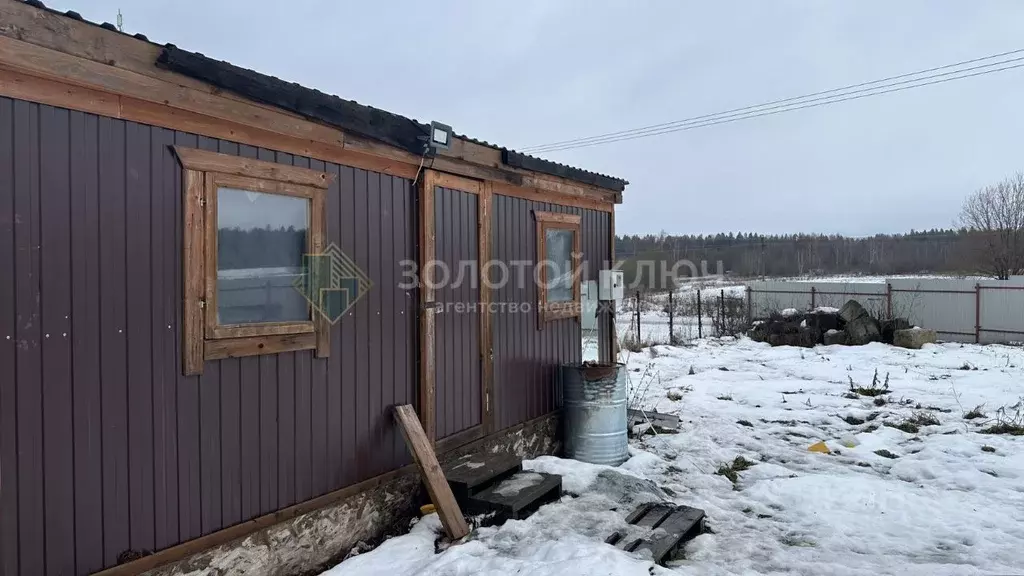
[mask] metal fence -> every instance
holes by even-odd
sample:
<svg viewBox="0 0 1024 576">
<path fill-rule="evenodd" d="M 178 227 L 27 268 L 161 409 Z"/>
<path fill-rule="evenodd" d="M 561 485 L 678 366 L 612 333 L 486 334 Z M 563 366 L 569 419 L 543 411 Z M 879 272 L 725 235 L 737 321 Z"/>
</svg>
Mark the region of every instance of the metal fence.
<svg viewBox="0 0 1024 576">
<path fill-rule="evenodd" d="M 840 308 L 847 300 L 856 300 L 875 316 L 881 318 L 905 317 L 914 325 L 935 330 L 942 340 L 962 342 L 997 343 L 1024 341 L 1024 278 L 1016 277 L 1006 281 L 947 278 L 894 278 L 881 282 L 826 282 L 766 281 L 751 282 L 747 287 L 747 307 L 752 318 L 789 308 L 804 309 L 822 307 Z"/>
</svg>

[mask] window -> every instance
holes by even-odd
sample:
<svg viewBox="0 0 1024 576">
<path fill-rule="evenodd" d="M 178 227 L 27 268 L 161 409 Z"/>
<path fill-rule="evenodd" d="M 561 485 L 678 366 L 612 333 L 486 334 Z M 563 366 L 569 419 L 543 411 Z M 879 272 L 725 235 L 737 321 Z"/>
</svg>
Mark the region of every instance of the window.
<svg viewBox="0 0 1024 576">
<path fill-rule="evenodd" d="M 534 212 L 537 223 L 537 244 L 538 254 L 537 261 L 540 268 L 539 281 L 539 299 L 538 308 L 542 322 L 564 318 L 578 317 L 580 313 L 580 287 L 577 275 L 581 260 L 580 241 L 580 216 L 576 215 L 546 212 Z"/>
<path fill-rule="evenodd" d="M 310 278 L 308 255 L 319 254 L 325 250 L 324 202 L 331 175 L 318 171 L 187 148 L 174 147 L 184 169 L 185 196 L 183 364 L 186 374 L 200 374 L 205 360 L 308 349 L 315 349 L 321 358 L 329 349 L 329 323 L 319 314 L 307 296 L 315 280 Z"/>
</svg>

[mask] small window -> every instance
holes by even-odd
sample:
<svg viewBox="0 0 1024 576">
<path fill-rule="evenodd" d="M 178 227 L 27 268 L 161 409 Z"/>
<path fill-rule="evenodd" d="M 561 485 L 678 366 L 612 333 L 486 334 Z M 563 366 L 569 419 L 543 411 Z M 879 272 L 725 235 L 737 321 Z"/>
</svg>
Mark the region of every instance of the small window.
<svg viewBox="0 0 1024 576">
<path fill-rule="evenodd" d="M 318 312 L 308 295 L 317 281 L 315 269 L 311 279 L 309 256 L 324 252 L 324 196 L 331 177 L 323 172 L 198 150 L 176 147 L 175 151 L 184 166 L 185 199 L 184 270 L 185 281 L 184 362 L 186 374 L 201 373 L 204 360 L 316 348 L 318 357 L 327 355 L 329 324 Z"/>
<path fill-rule="evenodd" d="M 538 261 L 540 268 L 539 302 L 538 307 L 542 322 L 564 318 L 580 317 L 580 287 L 577 273 L 581 262 L 580 241 L 580 216 L 567 214 L 544 212 L 535 212 L 537 223 L 537 233 Z"/>
</svg>

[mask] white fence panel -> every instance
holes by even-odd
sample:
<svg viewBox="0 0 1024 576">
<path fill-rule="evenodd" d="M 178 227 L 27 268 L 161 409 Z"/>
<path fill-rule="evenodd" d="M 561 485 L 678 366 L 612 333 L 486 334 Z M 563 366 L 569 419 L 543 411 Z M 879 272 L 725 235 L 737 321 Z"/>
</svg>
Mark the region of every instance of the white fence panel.
<svg viewBox="0 0 1024 576">
<path fill-rule="evenodd" d="M 975 342 L 976 280 L 951 278 L 897 278 L 888 280 L 893 289 L 892 302 L 892 312 L 894 317 L 907 317 L 912 324 L 937 331 L 939 337 L 945 341 Z"/>
<path fill-rule="evenodd" d="M 980 341 L 984 343 L 1005 342 L 1011 341 L 1018 342 L 1024 341 L 1024 289 L 1008 289 L 1012 287 L 1019 288 L 1024 285 L 1024 281 L 1017 281 L 1015 277 L 1010 283 L 1003 281 L 983 281 L 979 282 L 980 290 Z"/>
</svg>

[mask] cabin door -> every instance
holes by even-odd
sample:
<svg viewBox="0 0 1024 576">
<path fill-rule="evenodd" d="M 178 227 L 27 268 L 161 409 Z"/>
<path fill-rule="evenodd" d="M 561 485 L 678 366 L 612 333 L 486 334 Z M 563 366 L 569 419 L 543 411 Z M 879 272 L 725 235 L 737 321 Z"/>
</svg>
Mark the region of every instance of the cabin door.
<svg viewBox="0 0 1024 576">
<path fill-rule="evenodd" d="M 421 327 L 426 333 L 420 335 L 432 341 L 432 350 L 421 350 L 428 361 L 422 363 L 421 386 L 433 386 L 434 439 L 470 440 L 483 435 L 489 419 L 490 399 L 484 384 L 491 360 L 489 325 L 487 290 L 481 285 L 481 253 L 489 254 L 489 247 L 481 242 L 481 222 L 486 222 L 482 212 L 489 204 L 488 188 L 481 182 L 427 170 L 424 176 L 423 199 L 433 230 L 426 226 L 424 242 L 427 249 L 421 256 L 429 256 L 431 239 L 433 256 L 421 263 L 422 295 L 425 299 L 424 318 L 432 321 Z M 421 402 L 432 403 L 422 393 Z"/>
</svg>

